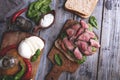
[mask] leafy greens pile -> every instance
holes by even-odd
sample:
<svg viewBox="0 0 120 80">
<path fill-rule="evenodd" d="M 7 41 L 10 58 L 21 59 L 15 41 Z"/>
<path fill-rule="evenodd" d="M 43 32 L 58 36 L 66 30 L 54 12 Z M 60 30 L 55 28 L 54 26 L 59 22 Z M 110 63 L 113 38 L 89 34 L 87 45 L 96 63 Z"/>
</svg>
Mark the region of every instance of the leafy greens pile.
<svg viewBox="0 0 120 80">
<path fill-rule="evenodd" d="M 51 11 L 51 9 L 49 5 L 50 5 L 51 1 L 52 0 L 37 0 L 37 1 L 30 4 L 27 12 L 27 17 L 32 20 L 36 23 L 38 23 L 41 17 L 41 15 L 43 15 Z"/>
</svg>

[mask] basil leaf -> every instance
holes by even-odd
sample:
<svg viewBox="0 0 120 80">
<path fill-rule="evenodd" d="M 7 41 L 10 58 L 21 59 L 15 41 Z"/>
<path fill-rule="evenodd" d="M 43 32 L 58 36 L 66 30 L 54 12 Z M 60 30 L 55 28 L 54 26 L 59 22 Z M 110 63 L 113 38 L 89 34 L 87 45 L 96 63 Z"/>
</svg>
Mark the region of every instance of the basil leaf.
<svg viewBox="0 0 120 80">
<path fill-rule="evenodd" d="M 42 6 L 40 10 L 42 13 L 43 14 L 45 14 L 49 12 L 48 10 L 47 12 L 47 10 L 49 6 L 47 5 L 43 5 L 45 6 Z"/>
<path fill-rule="evenodd" d="M 26 15 L 27 15 L 27 17 L 34 21 L 36 23 L 38 23 L 40 19 L 42 14 L 45 14 L 51 11 L 51 9 L 49 5 L 50 5 L 51 1 L 52 0 L 37 0 L 39 1 L 32 2 L 29 6 L 29 8 Z"/>
<path fill-rule="evenodd" d="M 87 29 L 92 32 L 93 30 L 93 28 L 91 24 L 88 24 L 89 28 Z"/>
<path fill-rule="evenodd" d="M 96 41 L 99 39 L 95 36 L 93 39 Z"/>
<path fill-rule="evenodd" d="M 31 62 L 32 62 L 36 61 L 41 53 L 40 49 L 37 49 L 37 50 L 33 56 L 32 55 Z"/>
<path fill-rule="evenodd" d="M 87 59 L 86 56 L 83 56 L 82 60 L 76 60 L 77 63 L 80 64 L 84 63 L 86 60 Z"/>
<path fill-rule="evenodd" d="M 58 66 L 62 66 L 62 60 L 59 54 L 55 54 L 54 57 L 55 62 Z"/>
<path fill-rule="evenodd" d="M 94 47 L 92 47 L 92 52 L 95 52 L 97 49 Z"/>
<path fill-rule="evenodd" d="M 44 5 L 49 5 L 51 2 L 51 0 L 44 0 Z"/>
<path fill-rule="evenodd" d="M 66 37 L 67 36 L 66 32 L 63 32 L 61 35 L 61 37 L 62 39 Z"/>
<path fill-rule="evenodd" d="M 35 11 L 36 10 L 39 10 L 41 7 L 43 3 L 43 1 L 37 1 L 34 6 Z"/>
<path fill-rule="evenodd" d="M 90 16 L 89 21 L 90 24 L 97 29 L 98 29 L 97 21 L 95 17 L 94 16 Z"/>
</svg>

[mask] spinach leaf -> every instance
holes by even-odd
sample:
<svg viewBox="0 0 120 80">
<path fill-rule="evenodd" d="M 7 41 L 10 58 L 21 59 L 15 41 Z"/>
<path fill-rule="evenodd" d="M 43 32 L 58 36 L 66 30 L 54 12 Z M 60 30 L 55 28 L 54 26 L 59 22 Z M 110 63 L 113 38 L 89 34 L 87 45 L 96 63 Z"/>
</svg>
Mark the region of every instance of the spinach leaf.
<svg viewBox="0 0 120 80">
<path fill-rule="evenodd" d="M 67 36 L 66 32 L 62 32 L 61 36 L 60 36 L 62 39 L 66 37 Z"/>
<path fill-rule="evenodd" d="M 50 5 L 51 1 L 52 0 L 37 0 L 39 1 L 32 2 L 29 6 L 29 8 L 26 15 L 27 15 L 27 17 L 34 21 L 36 23 L 38 23 L 41 17 L 41 15 L 45 14 L 51 11 L 51 9 L 49 5 Z"/>
<path fill-rule="evenodd" d="M 50 11 L 51 11 L 50 7 L 47 5 L 43 5 L 45 6 L 42 6 L 40 10 L 42 13 L 43 14 L 45 14 L 49 12 Z"/>
<path fill-rule="evenodd" d="M 90 24 L 97 29 L 98 29 L 97 21 L 95 17 L 94 16 L 90 16 L 89 21 Z"/>
<path fill-rule="evenodd" d="M 62 66 L 62 60 L 59 54 L 55 54 L 54 57 L 55 62 L 58 66 Z"/>
<path fill-rule="evenodd" d="M 97 49 L 98 48 L 92 47 L 92 52 L 95 52 Z"/>
<path fill-rule="evenodd" d="M 43 2 L 44 5 L 48 5 L 53 1 L 49 0 L 44 0 L 44 4 Z"/>
<path fill-rule="evenodd" d="M 80 64 L 84 63 L 86 60 L 87 59 L 86 56 L 83 56 L 82 60 L 76 60 L 77 63 Z"/>
<path fill-rule="evenodd" d="M 93 28 L 91 24 L 88 24 L 89 28 L 87 29 L 92 32 L 93 30 Z"/>
</svg>

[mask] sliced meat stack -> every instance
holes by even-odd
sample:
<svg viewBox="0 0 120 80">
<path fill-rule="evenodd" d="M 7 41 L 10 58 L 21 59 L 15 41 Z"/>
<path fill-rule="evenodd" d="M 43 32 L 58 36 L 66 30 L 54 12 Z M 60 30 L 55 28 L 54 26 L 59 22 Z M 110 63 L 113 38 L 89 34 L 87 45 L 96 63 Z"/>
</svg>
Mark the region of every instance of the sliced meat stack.
<svg viewBox="0 0 120 80">
<path fill-rule="evenodd" d="M 62 35 L 65 34 L 63 35 L 65 36 L 60 39 L 60 43 L 59 44 L 62 50 L 67 53 L 68 51 L 72 52 L 73 55 L 76 59 L 81 60 L 82 60 L 82 59 L 84 55 L 87 56 L 94 54 L 100 46 L 99 41 L 98 43 L 97 37 L 93 31 L 89 31 L 88 27 L 89 29 L 89 27 L 86 22 L 85 23 L 82 19 L 80 22 L 81 23 L 76 23 L 64 29 L 64 32 L 63 30 Z"/>
</svg>

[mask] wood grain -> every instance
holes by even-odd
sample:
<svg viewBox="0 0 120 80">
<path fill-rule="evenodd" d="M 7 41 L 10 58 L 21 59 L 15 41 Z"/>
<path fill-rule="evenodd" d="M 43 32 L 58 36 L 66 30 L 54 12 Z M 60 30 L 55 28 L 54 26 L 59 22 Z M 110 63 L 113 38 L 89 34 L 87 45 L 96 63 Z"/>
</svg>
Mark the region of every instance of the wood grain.
<svg viewBox="0 0 120 80">
<path fill-rule="evenodd" d="M 87 61 L 79 67 L 77 71 L 75 73 L 71 74 L 66 73 L 68 74 L 68 75 L 66 80 L 96 80 L 97 76 L 97 72 L 98 62 L 99 50 L 97 53 L 91 56 L 87 57 Z M 100 41 L 101 28 L 102 14 L 102 12 L 103 0 L 99 0 L 99 1 L 92 15 L 95 16 L 98 22 L 98 29 L 94 29 L 95 33 L 99 36 L 98 37 Z M 78 16 L 74 15 L 74 19 L 79 21 L 81 18 Z M 83 19 L 86 21 L 88 21 L 88 19 Z M 100 15 L 98 15 L 99 12 Z"/>
<path fill-rule="evenodd" d="M 54 41 L 59 33 L 63 25 L 67 19 L 71 19 L 75 18 L 74 19 L 79 21 L 81 18 L 66 11 L 64 11 L 63 7 L 64 5 L 62 4 L 66 1 L 62 0 L 56 0 L 54 3 L 54 0 L 53 1 L 53 2 L 56 12 L 56 20 L 54 26 L 55 27 L 52 27 L 47 30 L 42 31 L 41 30 L 40 35 L 44 37 L 47 42 L 47 46 L 46 44 L 47 48 L 45 50 L 46 54 L 45 52 L 46 55 L 50 49 L 51 46 L 52 48 L 52 46 L 54 42 Z M 72 73 L 64 72 L 63 75 L 60 76 L 59 80 L 96 80 L 97 76 L 98 58 L 99 54 L 97 53 L 99 53 L 98 51 L 95 55 L 88 57 L 87 61 L 83 64 L 78 69 L 75 73 Z M 95 31 L 100 39 L 101 29 L 102 13 L 103 4 L 103 0 L 99 0 L 99 1 L 95 10 L 92 15 L 96 17 L 98 21 L 99 28 L 100 29 L 96 30 Z M 44 70 L 38 71 L 42 73 L 38 74 L 40 75 L 39 79 L 44 76 L 44 74 L 49 72 L 51 68 L 52 64 L 51 66 L 50 61 L 47 60 L 44 64 L 45 64 L 44 67 L 47 66 Z M 44 56 L 44 60 L 46 60 L 46 58 L 45 58 L 46 56 Z M 88 20 L 86 19 L 85 19 L 86 21 Z M 42 63 L 41 65 L 43 66 Z M 49 67 L 50 65 L 50 69 Z M 41 69 L 43 69 L 42 67 Z M 101 15 L 98 15 L 99 14 Z"/>
<path fill-rule="evenodd" d="M 102 77 L 102 80 L 120 80 L 120 52 L 119 54 L 120 50 L 120 14 L 119 16 L 120 9 L 120 0 L 105 0 L 104 3 L 103 7 L 104 7 L 103 19 L 102 23 L 102 27 L 101 42 L 100 57 L 99 59 L 98 76 L 97 80 L 101 80 Z"/>
<path fill-rule="evenodd" d="M 43 30 L 40 31 L 40 35 L 46 42 L 45 48 L 43 52 L 43 56 L 41 61 L 39 69 L 36 80 L 45 80 L 45 77 L 48 73 L 52 67 L 53 65 L 49 59 L 47 59 L 47 56 L 49 52 L 52 47 L 54 42 L 58 36 L 63 26 L 67 19 L 73 19 L 73 14 L 69 13 L 70 12 L 65 11 L 63 6 L 65 2 L 65 0 L 52 0 L 52 6 L 54 10 L 55 8 L 56 16 L 56 17 L 54 25 L 47 29 Z M 65 78 L 67 74 L 64 74 L 64 76 L 59 78 L 61 80 L 65 80 Z"/>
<path fill-rule="evenodd" d="M 55 47 L 55 45 L 54 45 L 48 55 L 49 60 L 52 61 L 53 65 L 54 64 L 52 68 L 46 77 L 46 80 L 58 80 L 58 79 L 60 76 L 62 72 L 67 72 L 65 71 L 70 72 L 72 73 L 76 71 L 79 66 L 80 65 L 76 63 L 72 61 L 71 61 L 66 57 L 65 56 L 60 50 Z M 56 65 L 54 58 L 55 53 L 56 54 L 59 54 L 62 60 L 62 66 L 60 66 Z"/>
</svg>

